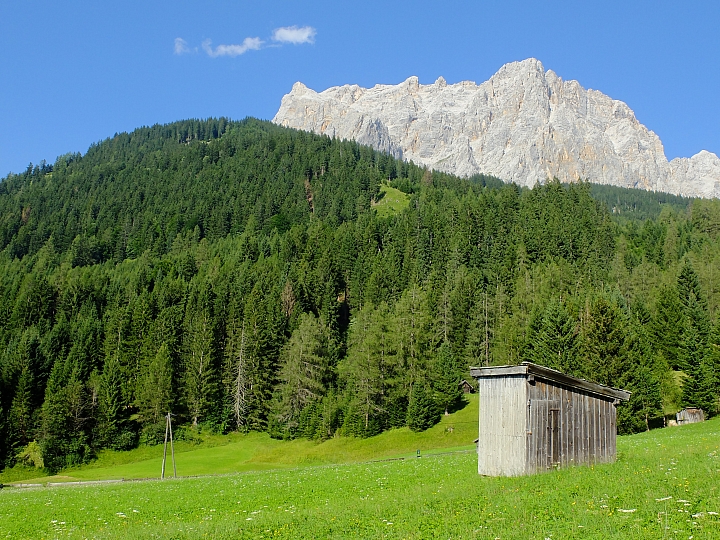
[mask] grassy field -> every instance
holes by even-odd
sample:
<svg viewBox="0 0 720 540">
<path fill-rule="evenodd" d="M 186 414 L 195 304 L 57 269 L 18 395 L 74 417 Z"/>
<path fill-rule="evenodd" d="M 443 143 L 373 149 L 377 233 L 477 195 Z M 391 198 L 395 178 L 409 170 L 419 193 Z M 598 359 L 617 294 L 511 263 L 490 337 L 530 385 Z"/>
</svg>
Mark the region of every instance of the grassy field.
<svg viewBox="0 0 720 540">
<path fill-rule="evenodd" d="M 201 478 L 29 489 L 5 489 L 0 492 L 0 538 L 503 538 L 543 539 L 586 538 L 696 538 L 720 538 L 720 419 L 698 424 L 660 430 L 618 439 L 619 460 L 616 464 L 565 469 L 527 478 L 487 478 L 476 475 L 476 457 L 472 451 L 414 457 L 401 460 L 289 468 Z"/>
<path fill-rule="evenodd" d="M 321 443 L 305 440 L 297 440 L 289 442 L 274 440 L 264 433 L 232 434 L 225 436 L 203 436 L 202 444 L 177 443 L 175 448 L 178 476 L 188 476 L 242 472 L 311 465 L 337 464 L 413 455 L 420 449 L 422 454 L 461 448 L 472 448 L 472 442 L 477 436 L 478 399 L 476 395 L 470 395 L 468 404 L 456 413 L 442 418 L 440 423 L 425 432 L 415 434 L 406 428 L 392 430 L 368 439 L 339 437 Z M 57 476 L 40 476 L 35 469 L 11 470 L 0 474 L 0 483 L 22 482 L 27 483 L 147 478 L 160 476 L 163 447 L 159 446 L 143 447 L 127 452 L 103 451 L 93 464 L 63 471 Z M 168 470 L 173 473 L 168 449 Z"/>
<path fill-rule="evenodd" d="M 378 202 L 373 204 L 373 208 L 375 208 L 379 217 L 388 217 L 401 212 L 403 210 L 409 205 L 409 196 L 396 188 L 383 184 L 380 189 L 380 192 L 384 194 L 382 198 Z"/>
<path fill-rule="evenodd" d="M 306 465 L 331 459 L 332 446 L 313 445 L 317 453 L 284 454 L 287 469 L 241 473 L 213 477 L 79 486 L 0 490 L 0 538 L 339 538 L 653 538 L 720 538 L 720 418 L 700 424 L 664 429 L 618 439 L 619 460 L 616 464 L 572 468 L 524 478 L 489 478 L 477 476 L 477 460 L 473 452 L 423 455 L 400 460 L 317 466 Z M 343 441 L 347 453 L 337 459 L 377 456 L 387 450 L 392 431 L 385 440 Z M 408 441 L 400 451 L 411 450 L 421 434 L 396 432 L 394 436 Z M 275 443 L 277 447 L 264 450 L 264 456 L 271 456 L 286 443 Z M 448 437 L 459 431 L 446 423 L 444 429 Z M 446 437 L 438 425 L 434 437 Z M 216 448 L 231 448 L 235 442 Z"/>
</svg>

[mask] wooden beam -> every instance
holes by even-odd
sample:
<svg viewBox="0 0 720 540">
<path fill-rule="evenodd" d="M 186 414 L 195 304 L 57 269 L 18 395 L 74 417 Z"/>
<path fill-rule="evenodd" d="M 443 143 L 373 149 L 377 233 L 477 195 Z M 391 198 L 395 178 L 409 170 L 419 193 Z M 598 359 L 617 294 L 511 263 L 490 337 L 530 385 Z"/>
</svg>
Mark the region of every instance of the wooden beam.
<svg viewBox="0 0 720 540">
<path fill-rule="evenodd" d="M 610 387 L 567 375 L 559 371 L 528 362 L 524 362 L 516 366 L 470 367 L 471 374 L 475 379 L 488 378 L 525 376 L 529 381 L 531 377 L 554 382 L 576 389 L 615 400 L 628 401 L 631 393 L 625 390 Z"/>
</svg>

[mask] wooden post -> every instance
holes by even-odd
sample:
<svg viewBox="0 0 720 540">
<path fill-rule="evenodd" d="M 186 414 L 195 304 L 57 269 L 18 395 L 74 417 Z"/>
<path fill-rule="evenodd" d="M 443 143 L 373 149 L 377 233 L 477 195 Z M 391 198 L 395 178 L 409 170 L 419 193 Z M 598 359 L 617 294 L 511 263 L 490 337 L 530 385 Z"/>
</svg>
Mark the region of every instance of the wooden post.
<svg viewBox="0 0 720 540">
<path fill-rule="evenodd" d="M 171 415 L 169 411 L 167 417 L 168 418 L 168 422 L 170 438 L 171 453 L 172 457 L 173 466 L 174 478 L 177 478 L 176 464 L 174 454 L 174 448 L 172 430 L 171 419 Z"/>
<path fill-rule="evenodd" d="M 169 425 L 168 420 L 169 416 L 166 416 L 166 428 L 164 442 L 163 458 L 162 462 L 161 475 L 161 479 L 164 479 L 165 473 L 166 457 L 167 449 L 168 433 Z"/>
</svg>

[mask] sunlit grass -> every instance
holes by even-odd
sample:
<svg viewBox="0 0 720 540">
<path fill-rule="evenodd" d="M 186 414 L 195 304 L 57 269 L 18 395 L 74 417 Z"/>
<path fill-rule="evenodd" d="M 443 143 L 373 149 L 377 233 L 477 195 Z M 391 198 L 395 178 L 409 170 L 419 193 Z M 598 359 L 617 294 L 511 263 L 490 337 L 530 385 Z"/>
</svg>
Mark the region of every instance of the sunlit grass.
<svg viewBox="0 0 720 540">
<path fill-rule="evenodd" d="M 266 433 L 232 434 L 224 436 L 204 435 L 201 444 L 178 442 L 175 446 L 177 470 L 179 476 L 219 474 L 305 465 L 337 464 L 412 455 L 418 450 L 423 454 L 456 447 L 473 448 L 472 442 L 477 436 L 478 399 L 476 395 L 470 395 L 466 406 L 452 415 L 444 416 L 437 425 L 422 433 L 415 433 L 406 428 L 390 430 L 372 438 L 337 437 L 323 442 L 305 440 L 281 441 L 271 439 Z M 93 463 L 77 468 L 67 469 L 52 477 L 38 477 L 37 472 L 25 469 L 23 475 L 7 471 L 0 478 L 0 482 L 13 482 L 38 483 L 95 480 L 152 478 L 160 476 L 163 448 L 161 444 L 125 452 L 103 451 Z M 172 474 L 171 454 L 169 448 L 165 475 Z"/>
<path fill-rule="evenodd" d="M 618 438 L 619 460 L 616 464 L 570 468 L 530 477 L 512 478 L 489 478 L 476 475 L 477 457 L 471 452 L 380 462 L 303 467 L 216 477 L 87 486 L 0 491 L 0 537 L 27 538 L 53 537 L 86 538 L 196 538 L 205 536 L 217 538 L 513 538 L 531 539 L 599 538 L 720 538 L 720 419 L 702 423 Z"/>
<path fill-rule="evenodd" d="M 380 191 L 383 195 L 381 199 L 376 203 L 373 203 L 373 207 L 377 212 L 378 217 L 385 218 L 402 212 L 409 204 L 409 196 L 403 192 L 393 187 L 383 184 L 380 189 Z"/>
</svg>

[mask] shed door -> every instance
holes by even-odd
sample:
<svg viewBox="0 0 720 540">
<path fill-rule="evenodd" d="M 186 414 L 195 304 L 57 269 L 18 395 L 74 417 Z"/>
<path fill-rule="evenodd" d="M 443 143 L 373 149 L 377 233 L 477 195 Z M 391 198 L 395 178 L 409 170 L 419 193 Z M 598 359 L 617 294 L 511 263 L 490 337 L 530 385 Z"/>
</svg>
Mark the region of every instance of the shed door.
<svg viewBox="0 0 720 540">
<path fill-rule="evenodd" d="M 560 402 L 556 400 L 530 400 L 530 414 L 528 435 L 531 439 L 528 446 L 530 450 L 529 461 L 530 468 L 540 471 L 557 467 L 560 463 Z"/>
</svg>

